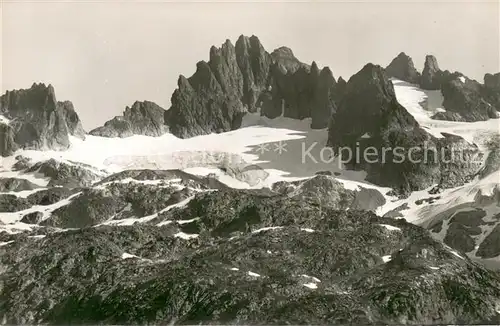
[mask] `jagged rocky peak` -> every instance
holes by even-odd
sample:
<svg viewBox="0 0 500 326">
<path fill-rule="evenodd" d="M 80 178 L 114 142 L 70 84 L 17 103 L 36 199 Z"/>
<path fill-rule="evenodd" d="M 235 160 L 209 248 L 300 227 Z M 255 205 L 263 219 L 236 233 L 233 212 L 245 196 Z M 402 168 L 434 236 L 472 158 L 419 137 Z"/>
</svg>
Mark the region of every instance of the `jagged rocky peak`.
<svg viewBox="0 0 500 326">
<path fill-rule="evenodd" d="M 0 124 L 0 156 L 4 157 L 12 155 L 18 148 L 18 146 L 14 140 L 15 136 L 13 128 L 7 124 L 1 123 Z"/>
<path fill-rule="evenodd" d="M 254 88 L 257 91 L 266 86 L 267 78 L 272 59 L 269 53 L 264 48 L 257 36 L 253 35 L 249 37 L 241 35 L 238 39 L 235 45 L 238 65 L 243 75 L 243 77 L 246 82 L 244 89 L 245 93 L 248 93 L 246 99 L 250 104 L 254 104 L 256 100 Z M 247 107 L 251 110 L 254 105 Z M 253 76 L 249 74 L 253 72 Z"/>
<path fill-rule="evenodd" d="M 364 170 L 368 173 L 367 180 L 379 185 L 391 187 L 396 190 L 397 194 L 404 196 L 415 190 L 421 190 L 439 183 L 443 188 L 462 185 L 479 170 L 481 164 L 464 164 L 460 161 L 444 165 L 444 160 L 426 160 L 421 156 L 410 160 L 408 154 L 410 148 L 420 148 L 419 155 L 423 155 L 424 151 L 431 150 L 441 154 L 443 149 L 450 148 L 463 147 L 466 154 L 472 156 L 478 153 L 477 147 L 466 142 L 460 136 L 444 135 L 444 139 L 437 139 L 422 129 L 412 115 L 402 106 L 398 102 L 395 95 L 394 88 L 381 66 L 367 64 L 363 69 L 349 79 L 346 89 L 337 111 L 333 114 L 329 128 L 328 145 L 332 147 L 335 155 L 344 154 L 343 159 L 346 163 L 347 168 Z M 365 150 L 369 147 L 374 147 L 377 151 L 367 160 L 364 155 Z M 353 156 L 349 157 L 345 152 L 340 153 L 340 148 L 349 148 Z M 403 154 L 403 159 L 398 159 L 395 148 Z"/>
<path fill-rule="evenodd" d="M 416 69 L 413 62 L 412 58 L 403 52 L 401 52 L 397 57 L 392 60 L 390 64 L 386 68 L 386 72 L 388 76 L 392 77 L 411 83 L 416 84 L 420 84 L 420 73 Z"/>
<path fill-rule="evenodd" d="M 81 122 L 71 102 L 67 101 L 59 102 L 56 99 L 54 87 L 43 83 L 35 83 L 28 89 L 23 89 L 8 91 L 0 98 L 0 114 L 4 117 L 4 121 L 3 125 L 8 124 L 8 127 L 3 127 L 2 133 L 6 135 L 5 141 L 3 141 L 0 150 L 0 155 L 5 156 L 12 154 L 12 151 L 18 148 L 33 149 L 52 149 L 61 150 L 66 149 L 70 146 L 69 135 L 84 139 L 85 135 Z"/>
<path fill-rule="evenodd" d="M 168 128 L 165 123 L 165 117 L 166 111 L 162 108 L 153 102 L 147 101 L 135 101 L 131 107 L 127 106 L 124 111 L 123 116 L 118 116 L 108 121 L 102 126 L 90 131 L 90 134 L 105 137 L 128 137 L 133 135 L 160 136 L 168 132 Z"/>
<path fill-rule="evenodd" d="M 433 55 L 427 55 L 425 59 L 424 68 L 422 74 L 420 86 L 424 89 L 429 90 L 436 90 L 440 89 L 441 85 L 442 72 L 438 64 L 436 57 Z"/>
<path fill-rule="evenodd" d="M 314 62 L 312 66 L 300 62 L 289 48 L 281 47 L 269 54 L 256 36 L 248 37 L 241 35 L 233 46 L 229 39 L 219 48 L 212 46 L 210 50 L 210 60 L 197 62 L 197 71 L 189 78 L 179 77 L 178 86 L 171 98 L 172 107 L 168 110 L 166 122 L 174 135 L 184 138 L 199 135 L 232 130 L 240 127 L 243 116 L 249 112 L 255 112 L 260 109 L 261 114 L 270 118 L 282 116 L 299 119 L 312 118 L 312 128 L 325 128 L 329 117 L 335 109 L 335 80 L 330 70 L 324 68 L 320 70 Z"/>
<path fill-rule="evenodd" d="M 8 91 L 0 98 L 0 112 L 10 118 L 13 118 L 26 115 L 27 111 L 34 110 L 43 110 L 48 111 L 56 109 L 57 103 L 53 86 L 49 84 L 47 87 L 44 83 L 33 83 L 29 89 L 23 89 Z"/>
<path fill-rule="evenodd" d="M 292 50 L 287 47 L 283 46 L 274 50 L 271 54 L 273 60 L 281 68 L 286 72 L 294 73 L 296 71 L 300 68 L 308 68 L 308 66 L 297 59 L 294 54 Z"/>
</svg>

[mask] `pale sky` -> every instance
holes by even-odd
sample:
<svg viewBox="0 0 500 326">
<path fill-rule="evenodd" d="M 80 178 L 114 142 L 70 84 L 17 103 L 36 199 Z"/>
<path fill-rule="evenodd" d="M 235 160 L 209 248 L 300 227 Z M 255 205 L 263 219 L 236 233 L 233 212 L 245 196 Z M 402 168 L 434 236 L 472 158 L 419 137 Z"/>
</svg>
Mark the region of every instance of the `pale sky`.
<svg viewBox="0 0 500 326">
<path fill-rule="evenodd" d="M 499 72 L 499 1 L 480 2 L 476 1 L 406 1 L 280 2 L 223 2 L 107 1 L 3 1 L 1 16 L 2 94 L 8 89 L 29 88 L 33 82 L 44 82 L 54 85 L 58 100 L 69 100 L 73 102 L 86 130 L 90 130 L 123 111 L 136 100 L 152 100 L 167 110 L 180 73 L 189 77 L 195 70 L 197 60 L 208 60 L 210 45 L 220 46 L 227 38 L 234 43 L 240 34 L 258 36 L 268 52 L 282 45 L 290 47 L 301 61 L 309 63 L 315 60 L 319 66 L 329 66 L 336 77 L 342 76 L 346 79 L 369 62 L 385 66 L 402 50 L 412 57 L 418 69 L 422 70 L 425 54 L 435 54 L 442 69 L 457 70 L 482 82 L 484 74 Z"/>
</svg>

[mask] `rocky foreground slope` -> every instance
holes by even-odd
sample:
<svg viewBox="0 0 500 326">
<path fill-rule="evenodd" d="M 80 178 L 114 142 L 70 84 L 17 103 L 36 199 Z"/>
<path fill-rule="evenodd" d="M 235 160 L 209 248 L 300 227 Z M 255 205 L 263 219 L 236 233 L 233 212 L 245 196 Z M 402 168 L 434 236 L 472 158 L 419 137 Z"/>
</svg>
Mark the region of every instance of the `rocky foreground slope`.
<svg viewBox="0 0 500 326">
<path fill-rule="evenodd" d="M 463 254 L 433 239 L 427 231 L 402 219 L 384 218 L 367 211 L 346 208 L 355 207 L 357 193 L 343 189 L 331 176 L 318 176 L 305 183 L 276 185 L 275 190 L 238 190 L 227 188 L 212 189 L 207 183 L 176 172 L 138 171 L 120 175 L 113 186 L 109 179 L 94 187 L 106 186 L 107 198 L 122 198 L 130 203 L 127 216 L 110 216 L 104 224 L 94 220 L 84 228 L 63 230 L 46 225 L 18 234 L 1 233 L 3 243 L 0 247 L 0 317 L 4 323 L 96 323 L 119 324 L 172 323 L 226 323 L 230 324 L 339 323 L 500 323 L 500 276 L 471 261 Z M 165 183 L 162 189 L 172 194 L 185 188 L 184 195 L 151 197 L 133 189 L 146 186 L 145 175 Z M 171 206 L 148 218 L 138 218 L 150 212 L 143 210 L 150 206 L 154 211 L 163 198 L 162 206 Z M 85 205 L 98 211 L 95 200 L 81 195 L 72 201 L 88 199 Z M 316 196 L 315 186 L 322 189 L 329 184 L 327 197 Z M 60 213 L 54 213 L 46 221 L 60 221 Z M 69 220 L 82 221 L 80 216 L 69 214 Z M 126 188 L 130 194 L 122 196 Z"/>
</svg>

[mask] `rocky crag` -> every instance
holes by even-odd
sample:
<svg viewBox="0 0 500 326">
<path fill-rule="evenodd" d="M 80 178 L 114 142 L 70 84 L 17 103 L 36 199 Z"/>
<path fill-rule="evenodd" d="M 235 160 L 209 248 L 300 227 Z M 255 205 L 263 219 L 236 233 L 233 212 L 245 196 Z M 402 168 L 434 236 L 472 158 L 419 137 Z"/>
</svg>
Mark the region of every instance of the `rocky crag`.
<svg viewBox="0 0 500 326">
<path fill-rule="evenodd" d="M 165 120 L 166 111 L 155 103 L 148 101 L 141 102 L 137 101 L 130 107 L 126 106 L 123 116 L 118 116 L 108 121 L 102 126 L 90 131 L 91 135 L 106 137 L 128 137 L 134 135 L 141 135 L 158 137 L 169 131 Z"/>
<path fill-rule="evenodd" d="M 346 161 L 348 168 L 368 171 L 368 180 L 376 184 L 393 187 L 399 194 L 404 195 L 416 190 L 424 189 L 434 184 L 439 184 L 446 188 L 461 185 L 469 181 L 481 167 L 480 161 L 471 159 L 481 155 L 476 145 L 470 144 L 460 137 L 447 134 L 442 138 L 435 138 L 423 129 L 408 111 L 397 102 L 393 86 L 383 68 L 372 64 L 368 64 L 350 79 L 347 84 L 345 93 L 336 113 L 332 117 L 329 129 L 328 144 L 336 155 L 341 155 L 342 148 L 349 148 L 352 157 Z M 374 154 L 368 158 L 364 157 L 368 147 L 375 147 Z M 460 153 L 468 157 L 454 156 L 456 160 L 450 160 L 452 151 Z M 410 159 L 410 148 L 416 148 Z M 355 154 L 358 148 L 360 154 Z M 400 151 L 396 152 L 397 147 Z"/>
<path fill-rule="evenodd" d="M 0 156 L 10 156 L 16 149 L 54 149 L 58 150 L 67 149 L 70 144 L 69 135 L 84 139 L 85 134 L 78 116 L 71 102 L 67 101 L 61 102 L 56 101 L 54 88 L 50 85 L 34 83 L 31 88 L 9 91 L 0 97 L 0 114 L 3 118 L 0 122 Z"/>
<path fill-rule="evenodd" d="M 450 71 L 441 69 L 435 56 L 431 55 L 426 56 L 423 70 L 421 74 L 417 72 L 410 57 L 401 52 L 384 70 L 388 76 L 412 83 L 418 85 L 425 90 L 440 90 L 444 98 L 443 107 L 446 111 L 438 113 L 433 117 L 434 119 L 456 121 L 464 121 L 468 122 L 481 121 L 499 117 L 500 105 L 500 74 L 493 75 L 489 73 L 485 75 L 483 84 L 469 78 L 459 72 L 450 73 Z"/>
</svg>

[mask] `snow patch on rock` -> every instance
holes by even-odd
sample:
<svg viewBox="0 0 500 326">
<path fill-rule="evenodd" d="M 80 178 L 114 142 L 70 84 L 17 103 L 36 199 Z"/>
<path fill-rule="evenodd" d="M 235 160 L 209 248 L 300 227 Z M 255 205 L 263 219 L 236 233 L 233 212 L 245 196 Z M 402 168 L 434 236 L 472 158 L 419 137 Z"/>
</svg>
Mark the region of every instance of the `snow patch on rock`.
<svg viewBox="0 0 500 326">
<path fill-rule="evenodd" d="M 259 233 L 265 231 L 272 230 L 276 230 L 284 228 L 280 226 L 275 226 L 277 227 L 265 227 L 252 231 L 252 233 Z"/>
<path fill-rule="evenodd" d="M 186 240 L 188 240 L 196 238 L 200 235 L 196 234 L 187 234 L 183 232 L 179 232 L 175 234 L 174 233 L 174 237 L 179 238 Z"/>
<path fill-rule="evenodd" d="M 318 284 L 314 283 L 310 282 L 312 283 L 306 283 L 302 285 L 310 289 L 317 289 L 317 285 Z"/>
<path fill-rule="evenodd" d="M 127 253 L 124 252 L 121 257 L 123 259 L 137 258 L 141 258 L 139 257 L 138 256 Z"/>
</svg>

